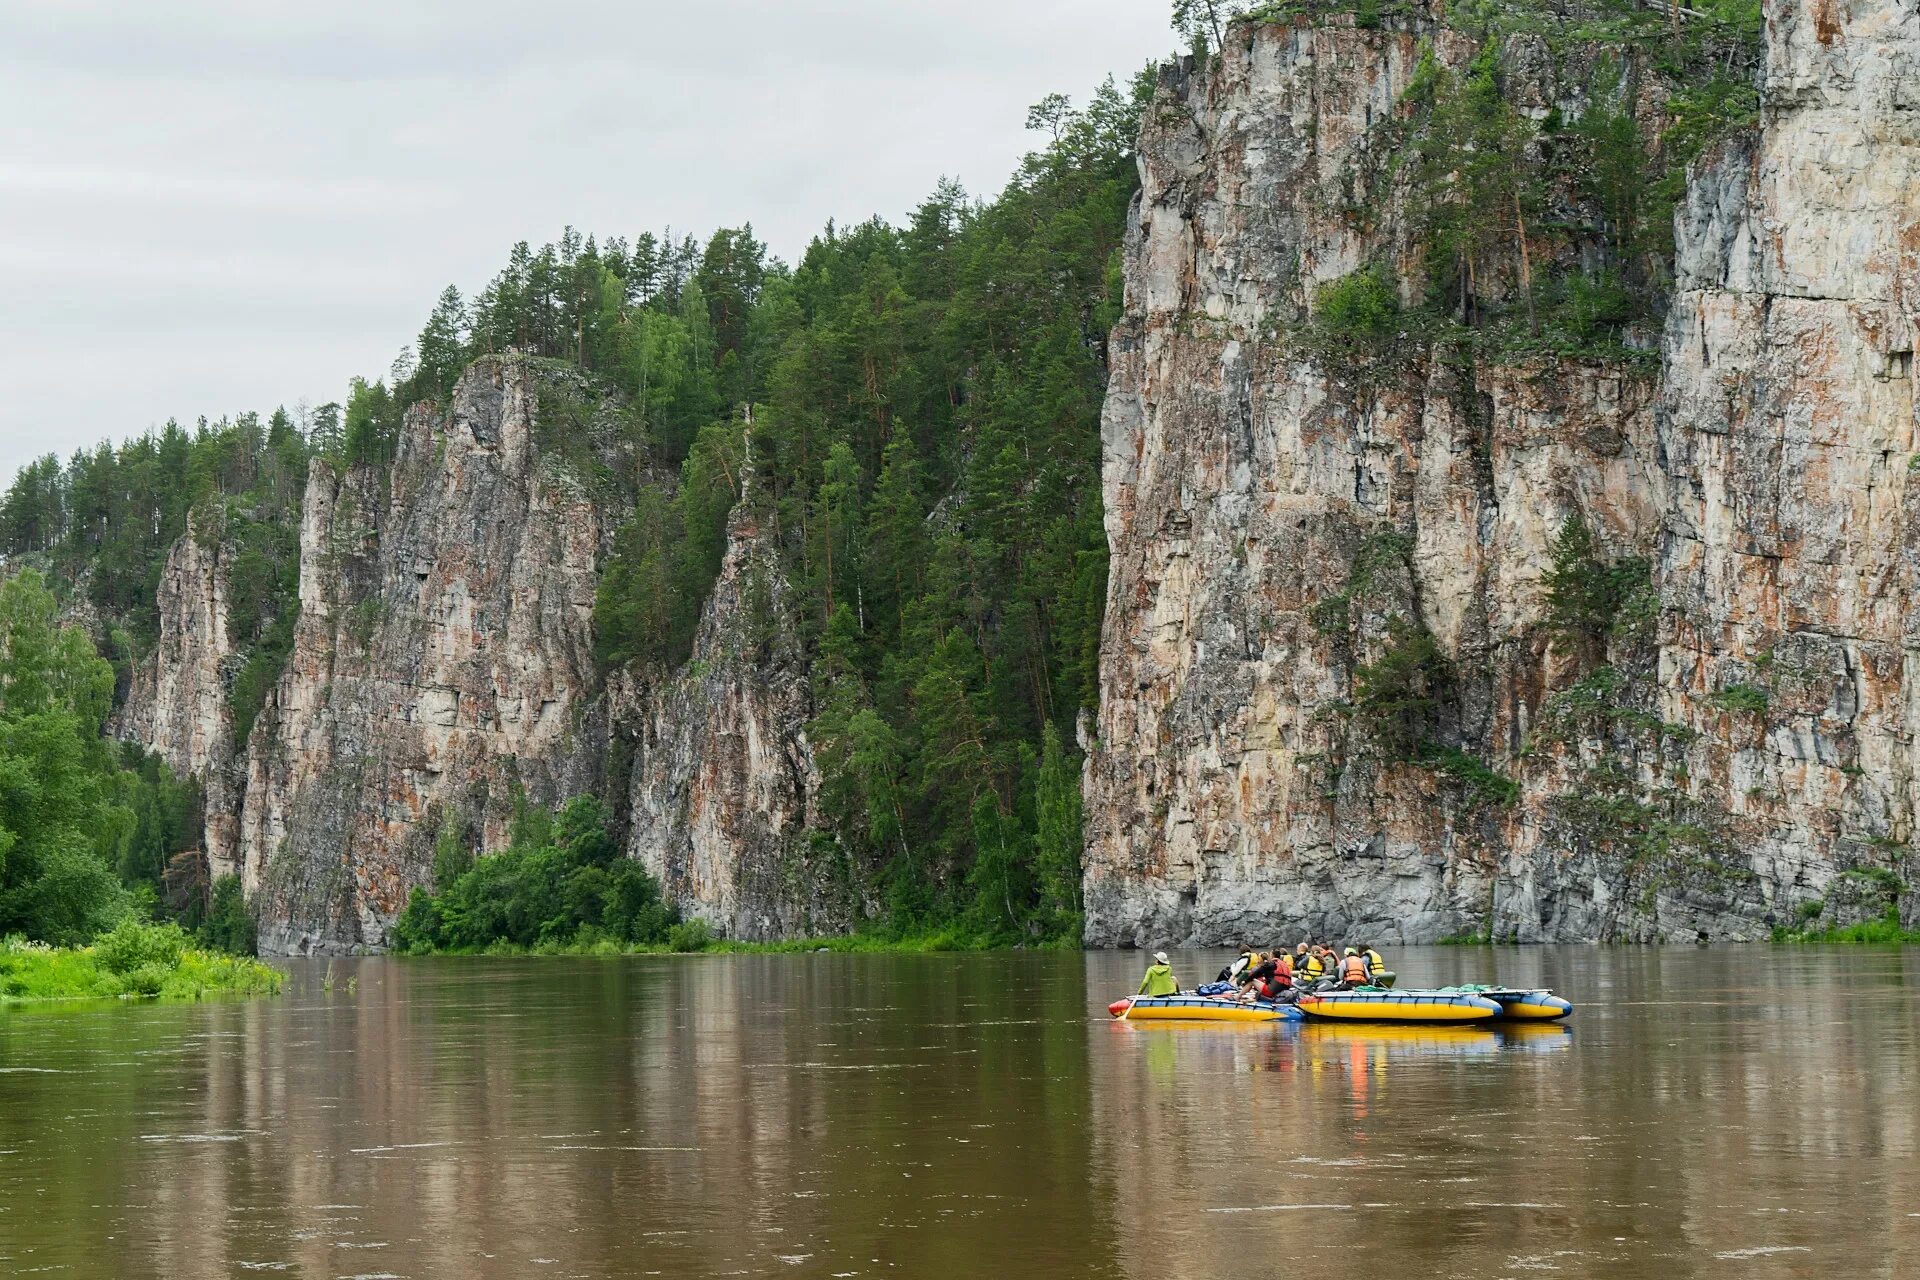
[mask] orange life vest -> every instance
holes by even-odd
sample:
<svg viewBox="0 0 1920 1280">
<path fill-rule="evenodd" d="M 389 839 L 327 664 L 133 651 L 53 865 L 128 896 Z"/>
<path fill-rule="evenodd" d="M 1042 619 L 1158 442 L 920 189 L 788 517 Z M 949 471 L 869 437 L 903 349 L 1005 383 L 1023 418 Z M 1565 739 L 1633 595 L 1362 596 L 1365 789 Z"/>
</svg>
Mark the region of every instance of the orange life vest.
<svg viewBox="0 0 1920 1280">
<path fill-rule="evenodd" d="M 1360 956 L 1346 956 L 1342 965 L 1344 981 L 1357 985 L 1364 983 L 1367 978 L 1366 963 Z"/>
</svg>

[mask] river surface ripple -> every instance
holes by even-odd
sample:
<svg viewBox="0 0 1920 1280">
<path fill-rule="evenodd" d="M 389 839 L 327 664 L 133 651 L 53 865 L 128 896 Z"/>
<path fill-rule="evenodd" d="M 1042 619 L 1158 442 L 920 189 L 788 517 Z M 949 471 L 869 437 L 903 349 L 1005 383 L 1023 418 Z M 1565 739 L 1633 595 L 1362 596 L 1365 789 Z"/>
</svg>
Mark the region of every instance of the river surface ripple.
<svg viewBox="0 0 1920 1280">
<path fill-rule="evenodd" d="M 1125 954 L 297 961 L 277 1001 L 0 1009 L 0 1274 L 106 1277 L 942 1276 L 1204 1278 L 1920 1276 L 1920 949 L 1761 948 L 1405 948 L 1390 955 L 1406 986 L 1488 978 L 1554 987 L 1578 1005 L 1571 1026 L 1502 1030 L 1112 1024 L 1102 1006 L 1137 982 L 1141 958 Z M 1183 982 L 1211 976 L 1223 954 L 1176 954 Z"/>
</svg>

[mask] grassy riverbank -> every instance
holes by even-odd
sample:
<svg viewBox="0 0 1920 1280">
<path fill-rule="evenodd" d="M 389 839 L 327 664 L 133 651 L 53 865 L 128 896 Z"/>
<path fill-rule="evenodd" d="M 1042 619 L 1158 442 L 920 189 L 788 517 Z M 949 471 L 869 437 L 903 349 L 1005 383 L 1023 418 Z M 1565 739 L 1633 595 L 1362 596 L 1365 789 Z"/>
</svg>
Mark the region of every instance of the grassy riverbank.
<svg viewBox="0 0 1920 1280">
<path fill-rule="evenodd" d="M 146 925 L 129 918 L 85 947 L 61 948 L 17 938 L 0 939 L 0 1002 L 136 997 L 191 1000 L 220 995 L 276 995 L 284 979 L 281 972 L 252 958 L 193 948 L 189 936 L 176 925 Z"/>
<path fill-rule="evenodd" d="M 1884 916 L 1843 927 L 1832 927 L 1821 929 L 1794 929 L 1783 926 L 1774 929 L 1773 942 L 1793 944 L 1813 943 L 1826 944 L 1920 944 L 1920 930 L 1902 928 L 1897 912 L 1890 910 Z"/>
</svg>

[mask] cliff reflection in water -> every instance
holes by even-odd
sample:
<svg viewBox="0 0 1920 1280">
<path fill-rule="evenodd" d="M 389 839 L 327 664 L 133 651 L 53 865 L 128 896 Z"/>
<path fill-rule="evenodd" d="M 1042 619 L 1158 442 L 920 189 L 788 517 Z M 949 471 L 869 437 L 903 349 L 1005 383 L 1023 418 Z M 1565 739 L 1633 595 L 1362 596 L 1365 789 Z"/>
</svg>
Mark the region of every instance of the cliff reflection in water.
<svg viewBox="0 0 1920 1280">
<path fill-rule="evenodd" d="M 1920 1272 L 1920 1180 L 1913 1100 L 1920 1067 L 1919 961 L 1893 951 L 1749 949 L 1411 951 L 1392 956 L 1411 982 L 1502 975 L 1557 987 L 1580 1006 L 1572 1027 L 1497 1029 L 1112 1024 L 1102 1006 L 1139 979 L 1134 954 L 334 962 L 302 962 L 284 1000 L 249 1004 L 10 1011 L 0 1015 L 0 1272 L 192 1278 L 250 1273 L 424 1277 L 826 1275 L 1193 1278 L 1337 1269 L 1374 1275 L 1902 1275 Z M 1220 958 L 1175 955 L 1188 982 Z"/>
<path fill-rule="evenodd" d="M 299 1275 L 520 1276 L 550 1258 L 556 1275 L 938 1273 L 958 1258 L 1056 1273 L 1106 1274 L 1108 1209 L 1088 1201 L 1086 1022 L 1079 957 L 797 957 L 675 959 L 301 963 L 283 1003 L 1 1015 L 0 1168 L 0 1270 L 53 1263 L 90 1275 L 212 1276 L 283 1264 Z"/>
</svg>

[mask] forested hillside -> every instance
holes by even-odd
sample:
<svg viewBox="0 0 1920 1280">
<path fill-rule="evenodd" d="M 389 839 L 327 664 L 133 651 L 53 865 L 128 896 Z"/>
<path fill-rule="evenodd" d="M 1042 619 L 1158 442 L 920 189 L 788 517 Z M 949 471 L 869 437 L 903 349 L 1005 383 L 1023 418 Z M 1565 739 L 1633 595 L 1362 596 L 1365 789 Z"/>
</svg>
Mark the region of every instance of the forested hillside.
<svg viewBox="0 0 1920 1280">
<path fill-rule="evenodd" d="M 684 664 L 740 498 L 772 534 L 786 588 L 757 625 L 796 639 L 810 656 L 820 825 L 810 838 L 837 846 L 867 913 L 902 931 L 958 925 L 980 937 L 1070 936 L 1077 928 L 1079 834 L 1077 713 L 1091 704 L 1105 576 L 1097 421 L 1105 379 L 1105 336 L 1118 313 L 1117 252 L 1135 179 L 1130 152 L 1146 81 L 1128 94 L 1107 83 L 1080 109 L 1057 95 L 1034 107 L 1029 123 L 1045 140 L 996 199 L 983 203 L 945 182 L 904 221 L 828 227 L 792 266 L 771 258 L 749 228 L 722 230 L 706 240 L 565 235 L 540 249 L 517 245 L 501 273 L 469 297 L 451 285 L 386 379 L 354 382 L 343 403 L 161 430 L 24 469 L 0 505 L 0 544 L 11 562 L 44 568 L 120 670 L 119 693 L 156 639 L 155 597 L 168 552 L 184 534 L 220 547 L 229 583 L 227 688 L 235 743 L 242 745 L 287 656 L 297 616 L 299 509 L 309 463 L 338 472 L 392 464 L 408 408 L 443 400 L 476 357 L 513 351 L 576 368 L 587 381 L 542 393 L 540 443 L 600 493 L 635 495 L 605 554 L 593 619 L 603 669 L 665 670 Z M 605 475 L 609 457 L 628 458 L 636 475 Z M 611 419 L 624 448 L 594 447 Z M 666 470 L 678 483 L 640 483 Z"/>
<path fill-rule="evenodd" d="M 1562 937 L 1756 936 L 1790 918 L 1828 926 L 1916 901 L 1897 865 L 1909 839 L 1897 519 L 1912 398 L 1902 253 L 1911 148 L 1889 144 L 1909 89 L 1902 32 L 1876 18 L 1735 0 L 1281 0 L 1257 6 L 1182 0 L 1175 23 L 1194 49 L 1131 86 L 1031 108 L 1040 145 L 991 201 L 944 183 L 902 220 L 829 227 L 788 264 L 743 225 L 699 239 L 576 233 L 514 249 L 492 280 L 449 287 L 385 377 L 353 382 L 338 403 L 162 431 L 26 469 L 0 504 L 0 551 L 46 575 L 119 673 L 107 732 L 146 744 L 194 784 L 133 758 L 153 819 L 135 857 L 101 834 L 98 860 L 204 917 L 231 870 L 274 951 L 384 948 L 413 897 L 420 946 L 476 946 L 500 907 L 520 945 L 655 944 L 674 912 L 732 939 L 852 930 L 989 942 L 1211 940 L 1283 932 Z M 513 835 L 580 796 L 607 829 L 554 843 Z"/>
</svg>

